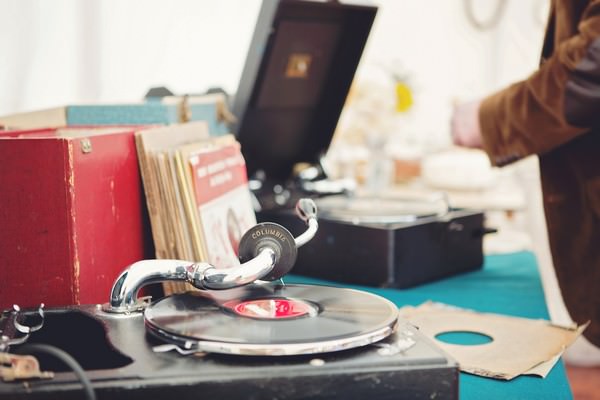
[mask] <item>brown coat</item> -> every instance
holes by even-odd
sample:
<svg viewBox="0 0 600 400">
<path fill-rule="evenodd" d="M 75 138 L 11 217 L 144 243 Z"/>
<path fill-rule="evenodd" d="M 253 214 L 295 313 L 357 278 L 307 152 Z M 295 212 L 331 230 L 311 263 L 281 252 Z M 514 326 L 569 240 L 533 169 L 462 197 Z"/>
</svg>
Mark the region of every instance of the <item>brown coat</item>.
<svg viewBox="0 0 600 400">
<path fill-rule="evenodd" d="M 565 303 L 573 319 L 578 323 L 591 322 L 584 334 L 595 345 L 600 346 L 600 0 L 554 0 L 545 40 L 540 69 L 526 80 L 515 84 L 483 101 L 480 110 L 480 120 L 485 149 L 494 165 L 502 166 L 532 154 L 539 154 L 543 196 L 550 244 L 557 277 Z"/>
</svg>

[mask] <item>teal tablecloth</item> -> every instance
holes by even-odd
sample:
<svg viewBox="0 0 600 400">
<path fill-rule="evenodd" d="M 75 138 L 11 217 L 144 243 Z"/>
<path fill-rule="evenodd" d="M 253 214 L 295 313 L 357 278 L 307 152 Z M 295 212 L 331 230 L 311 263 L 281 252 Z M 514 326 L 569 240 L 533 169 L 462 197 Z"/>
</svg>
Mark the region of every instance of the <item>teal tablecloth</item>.
<svg viewBox="0 0 600 400">
<path fill-rule="evenodd" d="M 355 288 L 378 294 L 392 301 L 399 307 L 406 305 L 417 305 L 429 300 L 471 309 L 482 312 L 489 312 L 538 319 L 549 319 L 535 257 L 531 252 L 520 252 L 503 255 L 485 256 L 484 269 L 409 289 L 385 289 L 335 284 L 325 281 L 297 276 L 286 277 L 286 282 L 303 283 L 330 284 Z M 529 376 L 522 376 L 509 381 L 502 381 L 460 373 L 460 399 L 571 399 L 572 395 L 563 363 L 559 361 L 545 379 Z"/>
</svg>

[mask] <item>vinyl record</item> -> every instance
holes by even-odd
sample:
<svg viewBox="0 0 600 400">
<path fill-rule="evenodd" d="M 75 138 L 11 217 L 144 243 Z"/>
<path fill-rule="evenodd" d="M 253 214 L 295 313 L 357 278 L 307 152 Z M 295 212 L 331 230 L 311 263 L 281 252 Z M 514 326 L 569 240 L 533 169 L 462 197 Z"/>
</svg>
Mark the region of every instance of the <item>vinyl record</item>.
<svg viewBox="0 0 600 400">
<path fill-rule="evenodd" d="M 319 210 L 320 218 L 328 218 L 353 223 L 381 223 L 388 224 L 414 222 L 419 219 L 438 216 L 447 212 L 447 204 L 441 201 L 424 201 L 401 199 L 388 197 L 363 197 L 331 196 L 316 200 Z"/>
<path fill-rule="evenodd" d="M 283 285 L 270 283 L 249 285 L 244 287 L 225 291 L 202 291 L 170 296 L 157 301 L 148 307 L 145 312 L 146 326 L 149 332 L 165 341 L 177 344 L 180 348 L 209 352 L 255 355 L 285 355 L 329 352 L 361 346 L 383 339 L 392 333 L 396 325 L 398 312 L 396 306 L 384 298 L 365 292 L 348 289 L 309 285 Z"/>
</svg>

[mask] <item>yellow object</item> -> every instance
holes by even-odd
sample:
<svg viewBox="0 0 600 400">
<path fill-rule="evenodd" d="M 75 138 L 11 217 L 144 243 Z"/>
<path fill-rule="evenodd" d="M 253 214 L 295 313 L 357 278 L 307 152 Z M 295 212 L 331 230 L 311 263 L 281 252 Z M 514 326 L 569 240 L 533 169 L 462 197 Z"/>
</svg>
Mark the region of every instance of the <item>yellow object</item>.
<svg viewBox="0 0 600 400">
<path fill-rule="evenodd" d="M 413 103 L 412 92 L 410 88 L 406 83 L 402 82 L 396 82 L 396 111 L 401 113 L 408 111 L 411 107 Z"/>
</svg>

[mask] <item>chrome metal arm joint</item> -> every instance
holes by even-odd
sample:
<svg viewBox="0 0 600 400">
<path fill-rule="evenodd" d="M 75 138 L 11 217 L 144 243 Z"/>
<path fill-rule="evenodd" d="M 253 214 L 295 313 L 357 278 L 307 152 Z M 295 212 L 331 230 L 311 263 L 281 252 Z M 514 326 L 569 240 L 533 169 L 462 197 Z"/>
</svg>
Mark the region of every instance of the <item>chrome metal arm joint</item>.
<svg viewBox="0 0 600 400">
<path fill-rule="evenodd" d="M 312 239 L 315 235 L 318 229 L 317 212 L 317 207 L 314 201 L 310 199 L 306 198 L 307 199 L 301 199 L 297 202 L 295 210 L 298 217 L 302 219 L 308 226 L 307 230 L 295 238 L 296 247 L 301 247 Z"/>
<path fill-rule="evenodd" d="M 244 285 L 260 279 L 272 270 L 275 264 L 276 258 L 276 253 L 271 248 L 265 247 L 259 251 L 257 256 L 235 268 L 220 269 L 212 267 L 204 271 L 202 283 L 203 288 L 216 290 L 227 289 Z"/>
<path fill-rule="evenodd" d="M 194 284 L 202 279 L 203 271 L 211 267 L 211 265 L 206 263 L 195 264 L 189 261 L 161 259 L 162 260 L 143 260 L 132 264 L 119 275 L 112 287 L 109 303 L 103 306 L 104 311 L 115 313 L 122 313 L 127 314 L 131 312 L 140 311 L 144 308 L 144 304 L 138 301 L 137 297 L 140 289 L 148 284 L 166 281 L 185 281 Z"/>
<path fill-rule="evenodd" d="M 114 283 L 111 291 L 109 303 L 103 306 L 103 310 L 112 313 L 126 314 L 143 310 L 146 304 L 138 300 L 138 293 L 141 288 L 149 284 L 167 281 L 179 281 L 186 282 L 199 289 L 212 289 L 219 290 L 232 288 L 248 284 L 264 276 L 271 271 L 275 263 L 275 252 L 268 248 L 261 250 L 258 256 L 247 262 L 233 267 L 220 269 L 208 263 L 196 263 L 180 260 L 145 260 L 134 263 L 121 273 Z"/>
<path fill-rule="evenodd" d="M 223 290 L 245 285 L 261 279 L 267 276 L 281 260 L 285 260 L 269 242 L 256 242 L 256 255 L 244 263 L 226 268 L 218 268 L 208 263 L 194 263 L 190 261 L 178 260 L 144 260 L 132 264 L 119 275 L 112 287 L 109 302 L 101 307 L 105 312 L 120 314 L 129 314 L 143 310 L 148 303 L 142 299 L 138 299 L 138 293 L 141 288 L 149 284 L 167 281 L 179 281 L 186 282 L 199 289 Z M 296 214 L 307 223 L 308 227 L 306 231 L 294 239 L 295 247 L 300 247 L 314 237 L 318 228 L 315 203 L 309 199 L 301 199 L 296 206 Z"/>
</svg>

